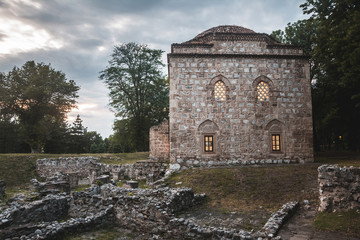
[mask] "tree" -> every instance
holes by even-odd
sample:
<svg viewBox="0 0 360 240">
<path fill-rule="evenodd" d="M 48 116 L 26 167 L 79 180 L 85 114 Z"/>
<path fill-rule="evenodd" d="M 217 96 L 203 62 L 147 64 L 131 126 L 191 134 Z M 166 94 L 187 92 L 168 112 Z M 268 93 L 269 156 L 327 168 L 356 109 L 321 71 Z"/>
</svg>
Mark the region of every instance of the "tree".
<svg viewBox="0 0 360 240">
<path fill-rule="evenodd" d="M 360 33 L 360 2 L 357 0 L 308 0 L 301 6 L 305 14 L 310 14 L 310 21 L 317 21 L 319 25 L 312 58 L 319 63 L 318 68 L 319 75 L 314 90 L 315 97 L 321 99 L 326 110 L 321 117 L 328 144 L 338 141 L 340 137 L 349 149 L 354 150 L 360 150 L 360 127 L 358 123 L 360 116 Z"/>
<path fill-rule="evenodd" d="M 0 114 L 10 114 L 17 118 L 25 136 L 25 141 L 30 147 L 32 152 L 40 152 L 44 146 L 47 137 L 50 131 L 51 124 L 57 121 L 64 121 L 66 114 L 75 106 L 78 88 L 73 80 L 67 81 L 65 74 L 52 68 L 48 65 L 41 63 L 36 63 L 33 61 L 28 61 L 20 68 L 15 67 L 7 74 L 1 74 L 0 79 Z"/>
<path fill-rule="evenodd" d="M 87 152 L 86 139 L 85 135 L 87 131 L 87 129 L 83 126 L 82 122 L 84 121 L 80 118 L 80 116 L 78 113 L 77 117 L 73 123 L 72 126 L 69 131 L 70 131 L 70 140 L 71 144 L 69 147 L 69 152 L 74 153 L 82 153 Z"/>
<path fill-rule="evenodd" d="M 163 76 L 160 68 L 164 66 L 161 60 L 162 50 L 157 50 L 151 49 L 146 46 L 131 42 L 132 43 L 121 44 L 115 47 L 107 68 L 100 72 L 100 79 L 102 79 L 110 90 L 110 104 L 117 114 L 121 119 L 126 119 L 131 126 L 131 131 L 120 133 L 127 136 L 128 139 L 133 142 L 134 150 L 141 151 L 148 150 L 148 139 L 149 129 L 151 126 L 159 123 L 164 119 L 168 117 L 168 89 L 165 77 Z"/>
<path fill-rule="evenodd" d="M 356 0 L 308 0 L 301 6 L 304 13 L 310 15 L 309 19 L 299 21 L 292 24 L 289 23 L 284 32 L 280 30 L 274 31 L 271 35 L 282 42 L 300 45 L 304 47 L 305 52 L 311 56 L 311 76 L 313 80 L 312 90 L 313 108 L 315 149 L 318 150 L 323 147 L 341 146 L 353 150 L 360 150 L 360 126 L 358 122 L 360 115 L 360 24 L 360 2 Z"/>
</svg>

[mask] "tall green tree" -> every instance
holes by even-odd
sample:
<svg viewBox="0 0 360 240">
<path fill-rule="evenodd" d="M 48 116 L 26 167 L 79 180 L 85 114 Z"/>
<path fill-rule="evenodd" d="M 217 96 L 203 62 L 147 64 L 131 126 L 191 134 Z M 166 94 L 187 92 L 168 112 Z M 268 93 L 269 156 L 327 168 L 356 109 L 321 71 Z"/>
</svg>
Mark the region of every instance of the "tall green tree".
<svg viewBox="0 0 360 240">
<path fill-rule="evenodd" d="M 299 21 L 292 24 L 290 22 L 284 32 L 281 30 L 274 31 L 271 35 L 282 42 L 300 45 L 304 47 L 305 52 L 311 56 L 311 76 L 313 81 L 312 88 L 315 150 L 319 150 L 322 147 L 330 148 L 334 146 L 340 146 L 347 149 L 356 150 L 360 150 L 360 126 L 358 123 L 360 115 L 360 18 L 360 2 L 357 0 L 308 0 L 300 6 L 304 13 L 310 15 L 309 19 Z"/>
<path fill-rule="evenodd" d="M 133 150 L 142 151 L 148 150 L 148 141 L 149 128 L 153 125 L 160 123 L 164 118 L 168 118 L 168 88 L 165 77 L 163 75 L 161 69 L 164 65 L 161 61 L 162 50 L 151 49 L 144 45 L 131 42 L 125 44 L 121 44 L 115 47 L 107 68 L 100 73 L 100 79 L 102 79 L 110 90 L 110 104 L 117 114 L 121 119 L 126 119 L 131 126 L 131 131 L 120 133 L 126 136 L 133 144 Z M 115 131 L 120 130 L 115 128 Z"/>
<path fill-rule="evenodd" d="M 20 68 L 15 67 L 7 74 L 2 74 L 0 77 L 0 114 L 10 114 L 17 118 L 24 133 L 25 141 L 30 147 L 32 152 L 40 152 L 44 146 L 46 140 L 50 131 L 52 123 L 59 121 L 64 121 L 66 114 L 75 106 L 78 88 L 73 80 L 67 80 L 64 73 L 57 71 L 50 66 L 42 63 L 36 63 L 33 61 L 28 61 Z"/>
<path fill-rule="evenodd" d="M 319 75 L 314 88 L 314 98 L 323 102 L 322 106 L 327 110 L 322 112 L 321 121 L 322 130 L 325 135 L 323 141 L 327 141 L 328 144 L 335 142 L 343 141 L 350 150 L 360 150 L 360 125 L 358 124 L 360 117 L 360 2 L 357 0 L 308 0 L 301 6 L 306 14 L 310 15 L 310 21 L 317 21 L 319 24 L 312 57 L 315 61 L 319 63 L 318 68 Z"/>
</svg>

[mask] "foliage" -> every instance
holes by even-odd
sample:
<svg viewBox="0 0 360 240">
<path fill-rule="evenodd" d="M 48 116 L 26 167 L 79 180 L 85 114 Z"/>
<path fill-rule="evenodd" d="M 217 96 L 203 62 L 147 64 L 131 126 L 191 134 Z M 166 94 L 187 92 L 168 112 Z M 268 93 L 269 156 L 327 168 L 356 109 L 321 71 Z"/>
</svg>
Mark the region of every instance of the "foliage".
<svg viewBox="0 0 360 240">
<path fill-rule="evenodd" d="M 119 134 L 112 139 L 121 141 L 120 145 L 124 145 L 122 139 L 126 138 L 130 143 L 131 150 L 143 151 L 148 149 L 148 139 L 149 129 L 151 126 L 159 123 L 164 119 L 168 117 L 168 89 L 165 77 L 162 76 L 161 69 L 164 66 L 161 61 L 162 50 L 149 49 L 146 45 L 142 45 L 131 42 L 125 44 L 121 44 L 115 47 L 107 68 L 100 73 L 100 79 L 102 79 L 110 90 L 110 104 L 117 114 L 122 120 L 116 122 L 113 129 Z"/>
<path fill-rule="evenodd" d="M 319 75 L 313 89 L 314 107 L 314 111 L 317 115 L 315 119 L 315 127 L 318 131 L 320 136 L 318 140 L 321 144 L 325 144 L 329 145 L 335 142 L 347 148 L 354 150 L 360 150 L 360 128 L 358 121 L 360 114 L 360 33 L 360 3 L 356 0 L 348 0 L 344 1 L 336 0 L 308 0 L 305 4 L 301 5 L 305 14 L 310 14 L 310 21 L 315 21 L 319 22 L 312 59 L 318 63 L 318 68 Z"/>
<path fill-rule="evenodd" d="M 24 134 L 25 141 L 31 148 L 32 152 L 40 152 L 44 145 L 49 132 L 53 123 L 65 120 L 66 113 L 70 111 L 75 105 L 75 101 L 79 88 L 73 80 L 67 81 L 65 74 L 52 68 L 48 65 L 41 63 L 36 63 L 33 61 L 28 61 L 20 68 L 15 67 L 7 74 L 0 74 L 0 103 L 1 115 L 7 114 L 17 119 L 20 126 Z"/>
<path fill-rule="evenodd" d="M 314 133 L 314 140 L 315 150 L 335 148 L 341 149 L 360 150 L 360 126 L 358 122 L 360 115 L 360 23 L 360 3 L 356 0 L 348 0 L 344 1 L 336 0 L 308 0 L 301 6 L 305 14 L 310 14 L 309 19 L 299 21 L 292 24 L 290 22 L 284 32 L 280 30 L 274 31 L 271 35 L 282 42 L 303 46 L 305 53 L 310 54 L 311 66 L 312 93 L 313 105 Z"/>
<path fill-rule="evenodd" d="M 27 144 L 23 141 L 22 132 L 21 128 L 15 119 L 13 119 L 11 115 L 10 115 L 2 114 L 4 115 L 0 115 L 0 153 L 28 152 L 31 150 L 30 149 Z"/>
</svg>

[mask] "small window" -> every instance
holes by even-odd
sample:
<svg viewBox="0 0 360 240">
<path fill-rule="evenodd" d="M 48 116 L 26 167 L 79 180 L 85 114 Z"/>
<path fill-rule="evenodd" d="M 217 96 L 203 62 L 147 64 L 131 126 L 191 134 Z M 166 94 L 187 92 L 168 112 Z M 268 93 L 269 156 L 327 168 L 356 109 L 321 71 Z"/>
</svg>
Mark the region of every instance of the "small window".
<svg viewBox="0 0 360 240">
<path fill-rule="evenodd" d="M 272 151 L 281 151 L 280 142 L 280 134 L 272 134 Z"/>
<path fill-rule="evenodd" d="M 257 85 L 257 97 L 259 101 L 269 101 L 269 88 L 268 84 L 262 81 Z"/>
<path fill-rule="evenodd" d="M 225 101 L 226 99 L 226 85 L 221 81 L 217 81 L 214 86 L 214 92 L 215 100 L 220 101 Z"/>
<path fill-rule="evenodd" d="M 208 135 L 204 136 L 204 152 L 212 152 L 214 151 L 213 146 L 213 136 L 211 135 Z"/>
</svg>

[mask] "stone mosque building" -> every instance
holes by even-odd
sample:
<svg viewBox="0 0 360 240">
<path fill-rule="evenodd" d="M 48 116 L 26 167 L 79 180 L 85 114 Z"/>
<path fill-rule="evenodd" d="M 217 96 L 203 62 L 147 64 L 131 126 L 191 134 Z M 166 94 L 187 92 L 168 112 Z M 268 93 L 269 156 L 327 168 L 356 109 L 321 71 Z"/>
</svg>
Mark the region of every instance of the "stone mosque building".
<svg viewBox="0 0 360 240">
<path fill-rule="evenodd" d="M 168 67 L 170 82 L 170 109 L 169 120 L 150 129 L 150 158 L 170 161 L 170 168 L 177 169 L 192 166 L 205 166 L 237 164 L 268 163 L 313 162 L 313 141 L 310 73 L 309 59 L 298 46 L 282 44 L 273 39 L 269 35 L 238 26 L 219 26 L 204 31 L 188 41 L 178 44 L 172 44 L 171 51 L 168 55 Z"/>
</svg>

